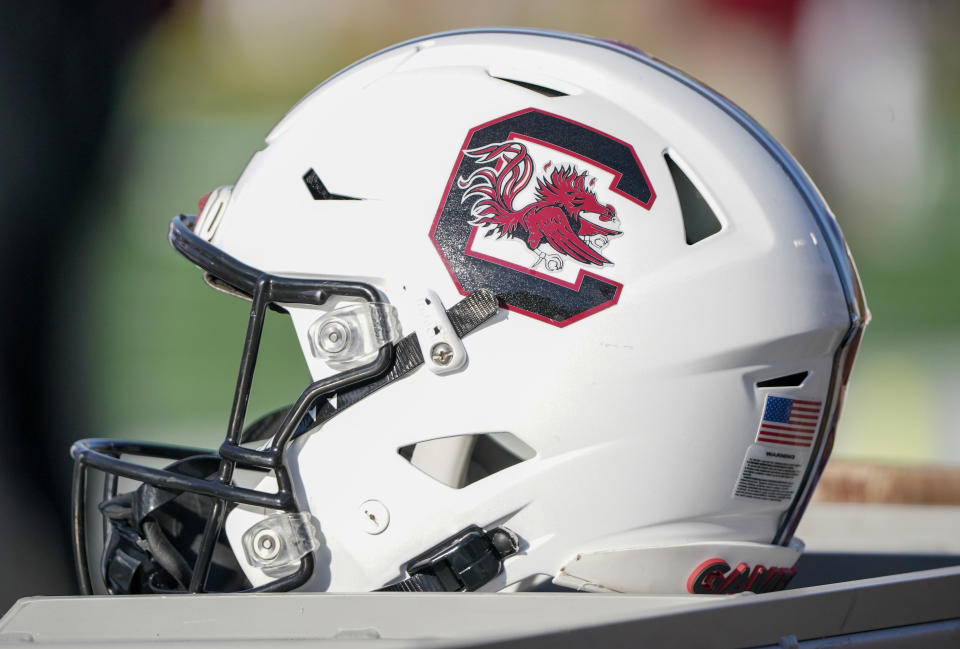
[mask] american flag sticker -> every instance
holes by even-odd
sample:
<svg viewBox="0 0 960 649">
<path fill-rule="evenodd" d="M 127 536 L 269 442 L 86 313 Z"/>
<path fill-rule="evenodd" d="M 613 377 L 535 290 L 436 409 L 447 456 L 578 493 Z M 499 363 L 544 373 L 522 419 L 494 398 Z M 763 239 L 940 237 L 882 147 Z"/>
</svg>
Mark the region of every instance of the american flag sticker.
<svg viewBox="0 0 960 649">
<path fill-rule="evenodd" d="M 822 408 L 822 401 L 804 400 L 767 395 L 763 415 L 756 438 L 757 443 L 774 444 L 807 448 L 811 446 L 815 438 Z"/>
</svg>

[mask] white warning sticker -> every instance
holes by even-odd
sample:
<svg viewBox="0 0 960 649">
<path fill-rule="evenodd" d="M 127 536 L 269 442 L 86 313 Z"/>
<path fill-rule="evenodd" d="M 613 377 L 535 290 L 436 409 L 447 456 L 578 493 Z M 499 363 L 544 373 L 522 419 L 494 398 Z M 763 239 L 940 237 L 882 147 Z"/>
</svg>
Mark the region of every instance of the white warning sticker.
<svg viewBox="0 0 960 649">
<path fill-rule="evenodd" d="M 799 486 L 808 458 L 808 452 L 804 450 L 782 450 L 755 444 L 748 448 L 744 460 L 733 494 L 734 497 L 780 503 L 792 500 Z"/>
</svg>

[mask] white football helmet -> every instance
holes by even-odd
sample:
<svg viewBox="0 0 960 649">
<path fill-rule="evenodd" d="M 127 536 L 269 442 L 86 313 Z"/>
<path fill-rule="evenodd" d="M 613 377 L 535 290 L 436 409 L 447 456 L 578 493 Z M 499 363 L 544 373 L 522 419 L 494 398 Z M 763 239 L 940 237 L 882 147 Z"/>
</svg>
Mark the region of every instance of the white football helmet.
<svg viewBox="0 0 960 649">
<path fill-rule="evenodd" d="M 661 594 L 761 592 L 786 586 L 803 545 L 792 536 L 831 450 L 844 390 L 867 316 L 859 279 L 835 219 L 798 163 L 746 114 L 721 95 L 629 45 L 580 36 L 524 30 L 491 29 L 434 35 L 389 48 L 348 68 L 313 90 L 275 127 L 234 186 L 212 191 L 197 217 L 177 217 L 170 226 L 172 245 L 202 269 L 209 284 L 253 301 L 228 437 L 217 453 L 107 439 L 76 443 L 75 536 L 81 584 L 93 590 L 86 554 L 83 496 L 90 466 L 108 474 L 102 505 L 106 533 L 99 571 L 109 592 L 236 590 L 526 590 L 550 581 L 573 589 Z M 266 308 L 288 312 L 313 381 L 293 405 L 244 428 L 244 416 Z M 165 469 L 140 465 L 121 455 L 157 456 L 174 462 Z M 118 495 L 117 476 L 143 483 Z"/>
</svg>

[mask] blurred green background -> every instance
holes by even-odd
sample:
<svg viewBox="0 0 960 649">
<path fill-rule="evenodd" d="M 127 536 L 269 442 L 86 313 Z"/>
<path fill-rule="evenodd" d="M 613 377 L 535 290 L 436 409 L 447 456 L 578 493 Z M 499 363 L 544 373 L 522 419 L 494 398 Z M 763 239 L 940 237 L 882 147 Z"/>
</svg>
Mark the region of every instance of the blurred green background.
<svg viewBox="0 0 960 649">
<path fill-rule="evenodd" d="M 818 184 L 837 215 L 858 264 L 873 317 L 851 385 L 834 456 L 908 463 L 960 463 L 960 284 L 957 257 L 960 247 L 960 51 L 960 4 L 948 2 L 768 2 L 743 0 L 630 2 L 623 1 L 445 2 L 362 0 L 350 2 L 274 2 L 209 0 L 176 4 L 148 34 L 126 68 L 107 154 L 84 208 L 95 227 L 77 262 L 81 268 L 64 304 L 63 337 L 82 348 L 90 373 L 87 388 L 98 435 L 161 439 L 214 446 L 224 433 L 245 326 L 246 304 L 206 289 L 197 270 L 170 250 L 165 237 L 168 220 L 178 212 L 194 213 L 197 200 L 216 186 L 233 183 L 270 128 L 307 91 L 346 64 L 395 42 L 435 31 L 481 25 L 529 26 L 585 33 L 628 42 L 687 71 L 732 98 L 789 147 Z M 308 380 L 287 321 L 269 322 L 253 397 L 252 415 L 291 402 Z"/>
</svg>

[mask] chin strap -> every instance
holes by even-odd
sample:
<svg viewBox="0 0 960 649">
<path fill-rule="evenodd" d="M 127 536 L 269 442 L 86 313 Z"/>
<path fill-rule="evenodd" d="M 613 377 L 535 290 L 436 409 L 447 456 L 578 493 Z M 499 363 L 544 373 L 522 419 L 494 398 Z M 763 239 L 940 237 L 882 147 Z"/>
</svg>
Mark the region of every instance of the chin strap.
<svg viewBox="0 0 960 649">
<path fill-rule="evenodd" d="M 424 363 L 424 359 L 416 333 L 410 333 L 395 344 L 394 364 L 390 371 L 379 379 L 353 389 L 337 393 L 336 407 L 328 399 L 318 404 L 315 419 L 301 432 L 327 421 L 343 410 L 390 383 L 404 377 Z M 457 336 L 462 338 L 498 313 L 498 301 L 496 295 L 488 289 L 480 289 L 470 294 L 446 311 L 447 316 Z"/>
<path fill-rule="evenodd" d="M 378 591 L 409 592 L 441 592 L 474 591 L 501 573 L 503 560 L 519 551 L 519 542 L 517 536 L 505 528 L 495 528 L 487 532 L 473 525 L 411 561 L 407 571 L 410 576 L 404 580 L 382 587 Z"/>
</svg>

